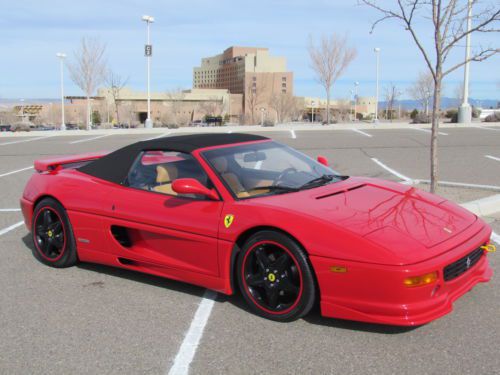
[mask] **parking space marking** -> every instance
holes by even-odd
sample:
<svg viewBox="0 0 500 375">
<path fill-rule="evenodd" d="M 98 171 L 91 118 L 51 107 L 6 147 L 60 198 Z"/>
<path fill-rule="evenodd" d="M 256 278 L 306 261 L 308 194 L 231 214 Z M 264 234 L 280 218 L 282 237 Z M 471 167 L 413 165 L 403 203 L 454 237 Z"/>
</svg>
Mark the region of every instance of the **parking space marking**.
<svg viewBox="0 0 500 375">
<path fill-rule="evenodd" d="M 296 134 L 294 130 L 290 130 L 291 135 L 292 139 L 296 139 L 296 137 L 297 139 Z"/>
<path fill-rule="evenodd" d="M 19 212 L 22 210 L 19 208 L 9 208 L 5 209 L 0 209 L 0 212 Z"/>
<path fill-rule="evenodd" d="M 420 128 L 409 128 L 411 129 L 425 132 L 429 133 L 433 133 L 432 132 L 430 129 Z M 440 135 L 444 135 L 447 136 L 450 134 L 438 131 L 439 136 Z"/>
<path fill-rule="evenodd" d="M 496 161 L 500 161 L 500 158 L 489 155 L 485 155 L 485 157 Z"/>
<path fill-rule="evenodd" d="M 0 173 L 0 178 L 6 176 L 17 173 L 28 170 L 33 168 L 34 167 L 30 166 L 28 167 L 27 167 L 12 171 L 1 174 Z"/>
<path fill-rule="evenodd" d="M 500 128 L 493 128 L 482 126 L 477 126 L 477 128 L 487 130 L 496 131 L 500 131 Z"/>
<path fill-rule="evenodd" d="M 0 143 L 0 146 L 15 144 L 29 142 L 52 137 L 57 136 L 55 135 L 47 135 L 49 136 L 45 136 L 33 138 L 14 141 Z"/>
<path fill-rule="evenodd" d="M 373 137 L 373 135 L 367 133 L 361 130 L 357 129 L 356 130 L 355 128 L 351 130 L 357 133 L 361 134 L 367 137 Z"/>
<path fill-rule="evenodd" d="M 166 136 L 170 133 L 162 133 L 158 135 L 150 138 L 145 139 L 146 141 L 148 140 L 152 140 L 161 138 Z"/>
<path fill-rule="evenodd" d="M 401 179 L 407 184 L 414 184 L 415 181 L 412 179 L 398 172 L 381 162 L 376 158 L 372 158 L 370 159 L 381 167 L 397 177 Z"/>
<path fill-rule="evenodd" d="M 0 236 L 1 236 L 19 227 L 24 224 L 24 221 L 20 221 L 8 227 L 4 228 L 0 230 Z"/>
<path fill-rule="evenodd" d="M 168 375 L 187 375 L 189 371 L 189 367 L 193 359 L 197 349 L 205 327 L 207 323 L 213 307 L 217 293 L 211 290 L 206 290 L 202 298 L 202 300 L 196 312 L 179 350 L 176 356 L 173 364 L 168 373 Z"/>
<path fill-rule="evenodd" d="M 498 233 L 492 232 L 491 237 L 491 239 L 499 245 L 500 245 L 500 235 L 496 234 Z"/>
<path fill-rule="evenodd" d="M 69 144 L 74 144 L 81 143 L 98 139 L 110 136 L 113 134 L 104 134 L 106 135 L 102 135 L 90 138 L 69 142 Z"/>
</svg>

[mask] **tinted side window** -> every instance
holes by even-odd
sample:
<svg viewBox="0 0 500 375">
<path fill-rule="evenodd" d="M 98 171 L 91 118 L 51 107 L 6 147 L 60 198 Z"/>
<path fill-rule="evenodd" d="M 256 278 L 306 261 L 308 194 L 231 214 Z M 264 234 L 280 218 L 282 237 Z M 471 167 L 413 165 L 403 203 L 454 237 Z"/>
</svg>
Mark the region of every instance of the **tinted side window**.
<svg viewBox="0 0 500 375">
<path fill-rule="evenodd" d="M 179 152 L 165 151 L 146 151 L 141 153 L 130 169 L 127 178 L 127 185 L 130 187 L 172 195 L 178 195 L 172 188 L 172 182 L 179 178 L 193 178 L 199 181 L 203 185 L 212 189 L 211 183 L 205 172 L 196 160 L 189 154 Z M 186 197 L 190 197 L 190 195 L 182 195 Z"/>
</svg>

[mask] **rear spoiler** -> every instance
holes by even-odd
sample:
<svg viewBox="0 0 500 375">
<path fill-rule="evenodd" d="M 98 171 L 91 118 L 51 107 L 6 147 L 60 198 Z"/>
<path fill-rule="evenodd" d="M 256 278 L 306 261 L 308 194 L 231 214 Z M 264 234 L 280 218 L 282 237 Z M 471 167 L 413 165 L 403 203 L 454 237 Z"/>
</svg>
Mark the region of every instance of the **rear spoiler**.
<svg viewBox="0 0 500 375">
<path fill-rule="evenodd" d="M 98 159 L 108 154 L 110 152 L 107 151 L 103 152 L 98 152 L 81 154 L 73 155 L 61 156 L 57 156 L 49 158 L 36 160 L 34 162 L 34 169 L 39 172 L 55 171 L 61 167 L 66 164 L 78 163 Z"/>
</svg>

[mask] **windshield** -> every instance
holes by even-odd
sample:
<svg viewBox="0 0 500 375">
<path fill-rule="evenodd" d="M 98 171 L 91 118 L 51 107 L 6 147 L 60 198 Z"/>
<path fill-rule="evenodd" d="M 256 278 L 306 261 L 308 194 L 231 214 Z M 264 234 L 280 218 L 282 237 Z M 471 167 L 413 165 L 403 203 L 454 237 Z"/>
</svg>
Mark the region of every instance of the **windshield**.
<svg viewBox="0 0 500 375">
<path fill-rule="evenodd" d="M 343 180 L 336 172 L 305 155 L 287 146 L 271 141 L 217 149 L 203 152 L 203 156 L 218 174 L 226 186 L 236 198 L 246 198 L 266 195 L 287 193 L 315 187 Z"/>
</svg>

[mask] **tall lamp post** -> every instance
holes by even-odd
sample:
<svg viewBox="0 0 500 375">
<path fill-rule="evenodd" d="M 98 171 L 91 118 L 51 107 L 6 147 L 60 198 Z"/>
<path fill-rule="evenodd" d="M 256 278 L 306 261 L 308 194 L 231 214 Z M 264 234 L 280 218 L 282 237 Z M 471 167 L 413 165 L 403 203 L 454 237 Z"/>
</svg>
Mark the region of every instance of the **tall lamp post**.
<svg viewBox="0 0 500 375">
<path fill-rule="evenodd" d="M 466 36 L 465 62 L 464 71 L 463 94 L 463 102 L 459 108 L 458 115 L 458 123 L 467 123 L 471 122 L 472 114 L 471 108 L 468 102 L 469 76 L 469 64 L 468 60 L 470 57 L 470 31 L 471 27 L 472 7 L 472 0 L 468 0 L 467 30 L 469 32 Z"/>
<path fill-rule="evenodd" d="M 376 93 L 375 112 L 375 117 L 374 122 L 378 122 L 378 112 L 379 92 L 379 58 L 380 48 L 377 47 L 373 49 L 376 55 Z"/>
<path fill-rule="evenodd" d="M 151 114 L 150 91 L 150 62 L 152 54 L 152 46 L 150 43 L 150 24 L 154 22 L 154 17 L 147 15 L 142 15 L 142 21 L 146 22 L 147 26 L 147 43 L 145 47 L 145 55 L 147 59 L 147 118 L 145 122 L 145 128 L 152 128 L 153 126 L 150 115 Z"/>
<path fill-rule="evenodd" d="M 354 84 L 355 88 L 354 89 L 354 121 L 357 121 L 357 105 L 358 89 L 359 83 L 357 80 Z"/>
<path fill-rule="evenodd" d="M 66 54 L 60 52 L 55 55 L 59 58 L 60 62 L 60 73 L 61 95 L 61 123 L 60 130 L 64 131 L 65 129 L 66 131 L 65 118 L 64 97 L 64 59 L 66 58 Z"/>
</svg>

